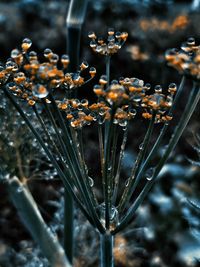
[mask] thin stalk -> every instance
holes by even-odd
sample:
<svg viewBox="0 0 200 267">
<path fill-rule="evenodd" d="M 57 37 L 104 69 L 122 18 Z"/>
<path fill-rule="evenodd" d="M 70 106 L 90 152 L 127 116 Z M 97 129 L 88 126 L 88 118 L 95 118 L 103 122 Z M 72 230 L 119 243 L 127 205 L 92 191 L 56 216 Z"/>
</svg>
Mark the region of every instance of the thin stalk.
<svg viewBox="0 0 200 267">
<path fill-rule="evenodd" d="M 63 153 L 63 155 L 60 154 L 60 151 L 59 153 L 61 162 L 63 167 L 66 172 L 69 172 L 72 179 L 71 180 L 72 184 L 74 183 L 81 193 L 84 199 L 85 194 L 79 181 L 79 177 L 77 173 L 77 169 L 74 168 L 74 165 L 70 157 L 69 152 L 66 148 L 60 132 L 59 133 L 58 127 L 51 111 L 45 101 L 43 101 L 43 105 L 45 106 L 45 109 L 50 120 L 51 121 L 55 132 L 60 146 Z M 87 205 L 87 198 L 85 201 L 86 207 Z M 71 203 L 69 200 L 69 195 L 68 198 L 68 202 Z M 67 164 L 65 161 L 66 158 Z M 65 159 L 63 157 L 64 155 Z M 72 209 L 73 208 L 69 209 L 72 210 Z M 69 168 L 68 166 L 69 164 Z"/>
<path fill-rule="evenodd" d="M 74 246 L 74 206 L 73 199 L 69 191 L 65 188 L 64 195 L 64 227 L 65 231 L 67 228 L 67 233 L 64 234 L 64 248 L 66 255 L 69 260 L 69 262 L 73 265 Z"/>
<path fill-rule="evenodd" d="M 50 120 L 51 121 L 59 143 L 63 156 L 61 154 L 61 161 L 65 170 L 71 173 L 71 176 L 76 177 L 76 179 L 71 179 L 76 181 L 75 182 L 77 186 L 84 197 L 84 193 L 81 186 L 79 182 L 79 175 L 77 174 L 78 170 L 79 169 L 75 169 L 73 162 L 71 159 L 69 152 L 66 147 L 64 142 L 62 138 L 62 134 L 59 130 L 53 115 L 51 111 L 45 101 L 43 101 L 43 105 L 45 106 L 45 109 Z M 66 166 L 68 164 L 70 167 L 70 168 Z M 63 161 L 65 161 L 65 160 L 66 158 L 67 163 Z M 65 158 L 64 160 L 63 155 Z M 87 201 L 86 202 L 87 204 Z"/>
<path fill-rule="evenodd" d="M 116 199 L 117 201 L 117 196 L 119 184 L 120 175 L 121 171 L 122 161 L 124 156 L 125 148 L 127 142 L 128 132 L 128 125 L 127 125 L 124 131 L 123 136 L 120 152 L 119 157 L 117 168 L 117 169 L 114 181 L 115 185 L 114 184 L 114 189 L 112 202 L 115 207 Z"/>
<path fill-rule="evenodd" d="M 72 136 L 73 140 L 73 145 L 74 143 L 75 148 L 77 151 L 78 158 L 82 168 L 81 169 L 83 174 L 84 180 L 83 182 L 85 186 L 84 185 L 84 189 L 86 186 L 86 190 L 84 190 L 85 194 L 87 194 L 88 197 L 91 198 L 91 202 L 94 207 L 96 207 L 98 206 L 98 202 L 96 198 L 92 189 L 92 187 L 89 181 L 90 178 L 86 172 L 85 163 L 81 155 L 81 149 L 79 141 L 77 137 L 78 137 L 77 132 L 75 130 L 71 129 Z"/>
<path fill-rule="evenodd" d="M 67 52 L 70 58 L 69 70 L 70 72 L 74 72 L 76 71 L 79 64 L 80 41 L 82 24 L 83 24 L 87 7 L 88 1 L 89 0 L 71 0 L 70 3 L 69 9 L 66 22 L 67 26 Z"/>
<path fill-rule="evenodd" d="M 108 89 L 110 82 L 110 66 L 111 56 L 107 55 L 109 56 L 106 56 L 106 70 L 107 84 L 107 88 L 105 89 Z"/>
<path fill-rule="evenodd" d="M 129 201 L 137 185 L 136 180 L 135 182 L 135 177 L 141 165 L 147 150 L 153 131 L 153 130 L 155 119 L 156 114 L 154 114 L 149 124 L 149 126 L 145 136 L 141 147 L 134 165 L 132 170 L 131 175 L 128 179 L 128 184 L 125 189 L 122 196 L 120 201 L 118 207 L 119 212 L 122 212 L 125 208 Z"/>
<path fill-rule="evenodd" d="M 104 153 L 103 136 L 102 129 L 102 125 L 98 124 L 98 131 L 99 147 L 100 156 L 101 168 L 102 181 L 103 187 L 103 195 L 105 198 L 105 182 L 103 172 L 104 174 L 104 166 L 105 162 Z"/>
<path fill-rule="evenodd" d="M 115 185 L 115 165 L 116 161 L 117 145 L 119 133 L 117 130 L 117 125 L 114 125 L 114 130 L 113 128 L 114 133 L 112 145 L 111 152 L 111 161 L 110 166 L 111 164 L 111 169 L 110 178 L 111 183 L 110 185 L 111 189 L 110 193 L 111 191 L 111 200 L 110 200 L 112 203 L 114 191 Z"/>
<path fill-rule="evenodd" d="M 61 112 L 57 106 L 57 105 L 54 98 L 50 92 L 49 97 L 52 103 L 53 107 L 55 111 L 55 114 L 57 118 L 59 125 L 63 132 L 63 138 L 65 142 L 66 148 L 70 155 L 72 161 L 76 166 L 77 170 L 80 170 L 80 167 L 78 158 L 76 153 L 73 147 L 72 142 L 73 144 L 72 139 L 69 132 L 69 127 L 67 127 L 67 123 L 65 122 L 61 113 Z"/>
<path fill-rule="evenodd" d="M 100 234 L 100 266 L 103 267 L 114 267 L 113 247 L 114 245 L 114 237 L 109 233 L 105 233 L 104 235 Z"/>
<path fill-rule="evenodd" d="M 106 229 L 109 229 L 110 225 L 110 217 L 111 201 L 109 200 L 111 192 L 110 194 L 111 187 L 110 189 L 109 187 L 110 183 L 109 181 L 108 168 L 108 164 L 110 164 L 110 151 L 112 134 L 113 122 L 114 113 L 112 113 L 111 118 L 111 120 L 105 122 L 104 131 L 104 159 L 103 180 L 104 190 L 103 190 L 105 194 L 104 196 L 105 206 L 105 221 Z M 106 90 L 108 90 L 110 81 L 110 56 L 106 56 L 106 73 L 107 81 Z M 110 165 L 109 167 L 109 171 L 111 171 L 110 169 Z"/>
<path fill-rule="evenodd" d="M 148 156 L 141 168 L 137 175 L 136 180 L 136 184 L 138 184 L 142 176 L 149 166 L 151 161 L 156 154 L 159 148 L 165 134 L 169 126 L 169 124 L 167 123 L 165 123 L 157 139 Z M 183 76 L 180 84 L 177 91 L 176 95 L 174 99 L 173 104 L 169 111 L 169 116 L 171 116 L 180 98 L 182 92 L 184 88 L 186 78 Z"/>
<path fill-rule="evenodd" d="M 110 66 L 111 56 L 107 55 L 109 56 L 106 56 L 106 75 L 107 79 L 106 90 L 108 90 L 110 82 Z M 107 139 L 108 134 L 109 122 L 106 121 L 105 123 L 104 132 L 104 147 L 106 147 L 106 143 L 108 138 Z"/>
<path fill-rule="evenodd" d="M 37 118 L 47 138 L 49 144 L 52 144 L 52 146 L 55 150 L 59 156 L 59 159 L 62 160 L 62 155 L 61 155 L 59 150 L 53 139 L 52 139 L 50 134 L 42 118 L 38 112 L 36 106 L 33 106 L 33 110 L 36 115 Z"/>
<path fill-rule="evenodd" d="M 106 232 L 100 221 L 97 214 L 95 207 L 92 202 L 91 196 L 89 193 L 88 188 L 85 183 L 83 178 L 84 178 L 83 174 L 85 174 L 80 171 L 82 170 L 78 156 L 78 152 L 75 148 L 74 150 L 74 146 L 76 143 L 71 138 L 61 113 L 56 104 L 55 100 L 52 95 L 50 92 L 49 96 L 56 113 L 58 120 L 59 124 L 63 131 L 67 148 L 70 154 L 71 159 L 74 164 L 79 175 L 79 180 L 77 177 L 77 182 L 80 182 L 81 186 L 81 190 L 85 193 L 83 195 L 85 199 L 85 203 L 87 207 L 89 205 L 88 211 L 92 217 L 96 226 L 101 233 L 102 233 Z"/>
<path fill-rule="evenodd" d="M 82 128 L 80 129 L 78 129 L 77 133 L 79 142 L 80 150 L 80 152 L 83 164 L 85 168 L 86 173 L 87 171 L 87 167 L 85 161 L 84 151 L 83 140 L 83 133 Z"/>
<path fill-rule="evenodd" d="M 13 177 L 13 178 L 6 181 L 7 187 L 10 197 L 20 216 L 23 222 L 31 234 L 33 238 L 39 245 L 43 253 L 47 258 L 49 262 L 52 267 L 60 266 L 65 267 L 71 267 L 71 265 L 66 257 L 63 249 L 59 243 L 57 237 L 52 233 L 50 229 L 45 223 L 43 219 L 31 194 L 26 185 L 22 184 L 17 177 Z"/>
<path fill-rule="evenodd" d="M 107 135 L 105 135 L 106 140 L 105 142 L 104 155 L 105 159 L 103 177 L 104 175 L 105 186 L 105 190 L 104 188 L 105 194 L 105 219 L 106 229 L 109 229 L 110 225 L 110 216 L 111 202 L 109 198 L 111 188 L 109 188 L 110 183 L 109 178 L 109 172 L 111 171 L 110 160 L 110 154 L 111 142 L 113 135 L 113 125 L 114 111 L 113 109 L 111 116 L 111 118 L 107 125 L 108 126 L 108 130 Z"/>
<path fill-rule="evenodd" d="M 65 145 L 63 139 L 62 141 L 61 133 L 60 133 L 57 125 L 53 115 L 50 109 L 49 108 L 48 104 L 47 104 L 44 99 L 42 102 L 45 108 L 45 110 L 53 126 L 54 130 L 56 134 L 57 139 L 60 146 L 61 152 L 62 150 L 63 156 L 68 156 L 68 153 L 66 149 L 65 150 Z"/>
<path fill-rule="evenodd" d="M 163 156 L 160 160 L 158 164 L 155 168 L 152 176 L 150 180 L 148 180 L 146 184 L 134 203 L 133 204 L 129 209 L 127 213 L 124 217 L 121 222 L 111 234 L 115 234 L 126 227 L 130 222 L 134 214 L 137 209 L 141 204 L 149 191 L 156 180 L 157 177 L 163 166 L 169 157 L 171 152 L 172 152 L 181 136 L 189 121 L 199 101 L 200 97 L 200 89 L 199 84 L 194 83 L 194 85 L 188 101 L 186 105 L 185 109 L 175 130 L 173 134 L 172 135 L 167 148 Z"/>
</svg>

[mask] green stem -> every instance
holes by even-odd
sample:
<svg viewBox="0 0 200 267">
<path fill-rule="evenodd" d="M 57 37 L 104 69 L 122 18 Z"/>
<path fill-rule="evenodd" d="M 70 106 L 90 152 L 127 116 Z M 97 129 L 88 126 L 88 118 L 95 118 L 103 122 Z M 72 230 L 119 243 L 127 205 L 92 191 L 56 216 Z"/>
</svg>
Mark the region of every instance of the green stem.
<svg viewBox="0 0 200 267">
<path fill-rule="evenodd" d="M 71 265 L 66 257 L 63 249 L 59 243 L 57 237 L 53 234 L 44 221 L 30 192 L 26 186 L 20 182 L 18 178 L 15 177 L 6 181 L 7 187 L 10 197 L 20 216 L 23 222 L 31 234 L 33 238 L 39 245 L 43 253 L 47 258 L 49 262 L 52 267 L 60 266 L 65 267 L 70 267 Z"/>
<path fill-rule="evenodd" d="M 110 189 L 111 191 L 110 184 L 111 184 L 110 180 L 110 176 L 109 174 L 111 171 L 112 166 L 110 164 L 110 158 L 111 154 L 110 153 L 113 134 L 113 120 L 115 112 L 114 108 L 112 111 L 111 118 L 107 125 L 108 127 L 107 135 L 105 135 L 105 147 L 104 152 L 105 154 L 104 159 L 105 157 L 104 167 L 103 178 L 104 176 L 105 188 L 104 190 L 105 194 L 105 219 L 106 229 L 109 230 L 110 224 L 110 212 L 111 206 Z"/>
<path fill-rule="evenodd" d="M 66 22 L 67 22 L 67 52 L 69 56 L 70 60 L 69 68 L 68 71 L 72 72 L 76 71 L 80 62 L 79 61 L 80 45 L 81 31 L 85 16 L 87 8 L 88 0 L 71 0 L 70 3 L 69 9 Z"/>
<path fill-rule="evenodd" d="M 110 82 L 110 66 L 111 56 L 106 56 L 106 70 L 107 84 L 107 89 L 108 89 Z"/>
<path fill-rule="evenodd" d="M 105 233 L 104 235 L 100 234 L 100 247 L 101 255 L 100 253 L 101 265 L 99 266 L 104 267 L 113 267 L 114 265 L 113 249 L 114 243 L 114 236 L 113 236 L 109 233 Z"/>
<path fill-rule="evenodd" d="M 67 34 L 68 38 L 67 37 L 68 43 L 67 48 L 68 46 L 67 52 L 70 58 L 70 62 L 69 66 L 68 71 L 72 72 L 76 72 L 77 69 L 79 64 L 79 58 L 80 44 L 81 28 L 79 28 L 72 26 L 68 26 L 67 30 Z"/>
<path fill-rule="evenodd" d="M 119 185 L 120 173 L 121 173 L 122 161 L 124 156 L 125 148 L 127 142 L 128 132 L 128 124 L 123 132 L 123 138 L 122 140 L 120 152 L 118 161 L 116 174 L 114 180 L 114 189 L 112 201 L 113 205 L 115 206 L 117 198 L 118 189 Z"/>
</svg>

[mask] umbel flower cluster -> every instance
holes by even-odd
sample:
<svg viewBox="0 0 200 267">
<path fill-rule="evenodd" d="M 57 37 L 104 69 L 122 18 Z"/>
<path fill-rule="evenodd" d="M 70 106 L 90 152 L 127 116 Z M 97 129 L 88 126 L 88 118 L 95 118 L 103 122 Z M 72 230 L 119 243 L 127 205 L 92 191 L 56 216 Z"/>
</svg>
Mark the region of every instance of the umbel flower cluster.
<svg viewBox="0 0 200 267">
<path fill-rule="evenodd" d="M 200 46 L 195 44 L 195 39 L 191 37 L 186 42 L 182 43 L 181 47 L 179 50 L 175 48 L 171 49 L 167 51 L 165 56 L 167 61 L 168 61 L 168 64 L 176 69 L 182 74 L 195 80 L 199 80 L 200 78 Z"/>
<path fill-rule="evenodd" d="M 193 111 L 199 98 L 199 92 L 197 86 L 193 89 L 185 111 L 165 153 L 157 166 L 151 169 L 151 163 L 159 148 L 172 116 L 175 104 L 180 95 L 180 86 L 176 95 L 177 87 L 173 82 L 168 86 L 167 90 L 163 90 L 161 86 L 157 85 L 153 88 L 142 80 L 134 77 L 122 77 L 115 80 L 109 81 L 110 63 L 108 59 L 120 49 L 127 37 L 127 33 L 115 33 L 114 30 L 109 29 L 106 43 L 93 32 L 88 35 L 96 44 L 103 50 L 92 48 L 94 52 L 106 57 L 106 75 L 100 75 L 98 82 L 91 91 L 96 97 L 96 102 L 91 102 L 87 99 L 75 98 L 75 92 L 77 88 L 87 84 L 96 74 L 96 69 L 92 67 L 85 61 L 81 63 L 76 72 L 72 73 L 68 71 L 69 58 L 66 54 L 60 57 L 49 49 L 44 49 L 43 59 L 39 60 L 37 53 L 31 50 L 32 41 L 24 38 L 20 49 L 14 49 L 6 63 L 1 65 L 0 74 L 0 81 L 3 90 L 19 112 L 53 164 L 64 184 L 70 191 L 79 207 L 93 226 L 103 233 L 107 230 L 115 234 L 125 227 L 131 220 L 132 216 L 145 195 L 150 189 L 163 165 L 177 142 Z M 148 127 L 129 176 L 122 192 L 119 190 L 121 172 L 123 159 L 128 136 L 128 127 L 130 120 L 134 119 L 136 116 L 148 121 Z M 82 129 L 89 124 L 97 125 L 96 129 L 98 133 L 103 202 L 99 203 L 93 190 L 94 180 L 90 175 L 85 159 Z M 145 189 L 136 195 L 137 201 L 131 204 L 130 200 L 142 178 L 146 178 Z M 153 148 L 150 140 L 152 135 L 155 123 L 161 123 L 161 131 Z M 24 102 L 33 111 L 33 115 L 38 122 L 39 127 L 35 128 L 23 108 Z M 198 53 L 195 44 L 191 45 L 187 43 L 194 50 L 180 52 L 187 58 L 193 57 Z M 178 51 L 176 57 L 170 53 L 171 59 L 170 64 L 174 65 L 179 58 Z M 119 130 L 123 136 L 121 140 L 115 133 Z M 129 203 L 129 212 L 125 212 Z"/>
<path fill-rule="evenodd" d="M 95 52 L 101 55 L 108 56 L 108 55 L 112 55 L 118 52 L 119 48 L 120 50 L 122 46 L 125 42 L 128 36 L 128 33 L 126 32 L 115 32 L 114 29 L 110 28 L 109 30 L 108 28 L 108 35 L 107 40 L 105 40 L 101 37 L 99 37 L 97 38 L 96 34 L 93 32 L 89 32 L 88 37 L 91 39 L 90 46 L 93 50 Z"/>
<path fill-rule="evenodd" d="M 96 74 L 95 67 L 89 67 L 88 62 L 82 62 L 76 72 L 72 73 L 68 71 L 69 58 L 66 54 L 60 58 L 49 49 L 45 49 L 42 63 L 35 52 L 30 50 L 32 42 L 28 39 L 23 40 L 20 50 L 14 49 L 5 65 L 0 65 L 0 82 L 2 90 L 17 110 L 53 165 L 65 188 L 92 226 L 98 230 L 101 236 L 102 251 L 105 255 L 107 266 L 113 266 L 112 249 L 114 235 L 124 229 L 132 220 L 135 213 L 156 180 L 158 175 L 178 141 L 191 117 L 200 99 L 199 83 L 194 82 L 193 86 L 182 114 L 177 125 L 170 136 L 168 144 L 156 165 L 152 164 L 163 142 L 163 138 L 167 132 L 168 126 L 184 87 L 185 77 L 183 77 L 178 89 L 174 83 L 170 84 L 165 93 L 159 84 L 154 87 L 140 79 L 133 77 L 129 78 L 125 77 L 110 81 L 110 59 L 123 45 L 128 35 L 109 29 L 106 42 L 101 38 L 97 38 L 95 32 L 88 34 L 91 39 L 90 45 L 94 52 L 105 57 L 106 61 L 106 75 L 101 75 L 98 83 L 93 88 L 97 101 L 90 103 L 88 99 L 81 99 L 75 98 L 76 89 L 89 82 Z M 166 57 L 170 64 L 184 74 L 195 79 L 199 79 L 199 49 L 192 38 L 183 46 L 180 51 L 174 50 L 167 52 Z M 126 181 L 121 178 L 123 161 L 128 137 L 129 121 L 137 116 L 148 121 L 148 127 L 144 135 L 143 142 L 138 146 L 139 150 Z M 101 172 L 102 188 L 101 186 L 102 196 L 100 203 L 93 188 L 96 181 L 88 168 L 85 158 L 85 148 L 83 132 L 83 126 L 93 124 L 98 137 L 99 151 L 99 163 Z M 151 141 L 155 123 L 162 123 L 154 145 Z M 34 122 L 23 108 L 25 102 L 35 118 Z"/>
<path fill-rule="evenodd" d="M 53 90 L 59 88 L 68 93 L 75 88 L 80 86 L 85 83 L 82 73 L 88 66 L 87 62 L 83 62 L 80 66 L 79 70 L 75 73 L 68 73 L 65 71 L 69 63 L 69 57 L 63 54 L 59 62 L 59 56 L 53 52 L 48 48 L 44 50 L 44 56 L 47 60 L 44 62 L 40 63 L 38 59 L 37 53 L 33 51 L 28 52 L 32 44 L 31 39 L 24 39 L 21 46 L 22 50 L 14 49 L 11 53 L 11 58 L 8 59 L 5 66 L 1 66 L 0 77 L 0 81 L 2 85 L 7 85 L 8 89 L 12 91 L 16 95 L 21 98 L 27 101 L 29 105 L 33 106 L 38 100 L 45 98 L 48 104 L 48 99 L 46 99 L 52 89 Z M 90 68 L 89 71 L 90 76 L 93 77 L 96 72 L 95 68 Z M 59 64 L 62 66 L 59 70 L 58 65 Z"/>
<path fill-rule="evenodd" d="M 171 121 L 172 117 L 168 113 L 173 101 L 173 97 L 176 91 L 176 84 L 170 84 L 168 88 L 168 95 L 163 95 L 161 85 L 156 85 L 153 94 L 149 93 L 151 88 L 150 84 L 144 84 L 144 81 L 134 78 L 121 78 L 118 80 L 114 80 L 109 84 L 106 75 L 102 75 L 99 80 L 99 84 L 95 85 L 93 90 L 99 100 L 95 103 L 90 104 L 86 98 L 82 100 L 71 98 L 74 89 L 83 85 L 96 75 L 96 70 L 93 66 L 89 68 L 88 62 L 82 62 L 77 73 L 71 73 L 67 72 L 67 67 L 69 63 L 69 56 L 63 55 L 59 60 L 59 56 L 55 54 L 48 48 L 44 50 L 45 62 L 40 62 L 36 52 L 30 50 L 32 42 L 28 39 L 24 39 L 21 46 L 21 50 L 15 49 L 11 52 L 11 58 L 8 59 L 5 66 L 1 66 L 0 75 L 0 81 L 2 85 L 6 85 L 9 90 L 16 96 L 26 101 L 28 105 L 33 106 L 38 102 L 45 101 L 47 105 L 51 103 L 49 95 L 56 95 L 59 91 L 63 95 L 62 99 L 55 100 L 60 110 L 66 113 L 65 118 L 69 121 L 71 126 L 75 128 L 81 128 L 82 126 L 91 124 L 91 122 L 96 121 L 101 124 L 107 120 L 110 120 L 112 111 L 114 109 L 114 118 L 113 123 L 117 124 L 124 127 L 130 119 L 134 118 L 139 109 L 143 118 L 150 119 L 154 116 L 155 123 Z M 108 48 L 111 41 L 110 37 L 114 38 L 114 31 L 109 30 L 108 35 L 109 43 L 106 49 L 103 42 L 101 46 L 107 50 L 108 55 L 114 53 L 114 50 Z M 122 34 L 116 33 L 118 40 L 125 41 L 127 34 L 123 33 Z M 89 35 L 95 40 L 96 36 L 94 33 Z M 95 52 L 100 53 L 96 49 Z M 84 77 L 89 75 L 89 78 Z"/>
</svg>

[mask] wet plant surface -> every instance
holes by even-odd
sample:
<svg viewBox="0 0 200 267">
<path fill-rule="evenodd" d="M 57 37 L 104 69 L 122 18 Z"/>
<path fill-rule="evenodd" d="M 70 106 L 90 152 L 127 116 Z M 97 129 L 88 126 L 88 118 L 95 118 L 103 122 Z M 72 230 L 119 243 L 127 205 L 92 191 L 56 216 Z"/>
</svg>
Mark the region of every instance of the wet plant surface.
<svg viewBox="0 0 200 267">
<path fill-rule="evenodd" d="M 167 163 L 162 170 L 157 181 L 143 203 L 134 216 L 133 222 L 116 237 L 114 250 L 115 260 L 115 266 L 153 266 L 157 267 L 190 266 L 200 266 L 200 238 L 199 193 L 200 189 L 199 176 L 199 146 L 198 142 L 199 122 L 199 109 L 197 105 L 196 110 L 176 148 Z M 147 1 L 143 7 L 140 2 L 122 1 L 117 2 L 107 1 L 99 1 L 97 5 L 89 3 L 86 19 L 83 28 L 81 43 L 81 61 L 86 58 L 90 65 L 95 67 L 97 73 L 90 85 L 84 85 L 80 90 L 80 100 L 87 97 L 90 101 L 94 101 L 93 87 L 105 72 L 104 58 L 94 54 L 89 47 L 92 39 L 88 39 L 88 32 L 94 31 L 98 35 L 104 35 L 108 28 L 112 27 L 122 32 L 130 33 L 125 45 L 118 54 L 114 55 L 111 64 L 110 80 L 120 77 L 137 77 L 155 85 L 159 82 L 166 94 L 168 85 L 175 82 L 179 85 L 181 77 L 177 72 L 167 67 L 164 55 L 166 50 L 172 47 L 179 47 L 181 43 L 191 36 L 199 43 L 199 9 L 192 10 L 191 4 L 181 1 L 165 1 L 165 8 L 156 1 Z M 29 187 L 45 220 L 52 231 L 57 233 L 62 242 L 63 237 L 64 203 L 62 185 L 57 174 L 31 133 L 23 123 L 9 102 L 0 101 L 0 153 L 1 175 L 6 176 L 17 176 L 22 180 L 26 178 Z M 43 51 L 47 46 L 59 55 L 66 54 L 66 35 L 65 20 L 69 3 L 65 1 L 23 1 L 1 2 L 0 23 L 0 42 L 1 60 L 5 62 L 14 46 L 20 48 L 21 41 L 26 37 L 32 39 L 34 51 Z M 24 227 L 10 201 L 4 184 L 0 184 L 1 197 L 0 224 L 0 266 L 4 267 L 21 266 L 31 267 L 40 266 L 50 266 Z M 79 209 L 75 206 L 75 259 L 74 266 L 99 266 L 99 236 L 81 213 Z M 127 179 L 131 172 L 132 163 L 135 159 L 144 133 L 147 128 L 147 122 L 140 117 L 130 128 L 128 135 L 128 143 L 122 163 L 122 185 L 127 183 Z M 98 143 L 97 136 L 90 127 L 86 127 L 84 135 L 85 149 L 85 159 L 94 180 L 94 191 L 100 200 L 102 196 L 100 178 L 101 172 L 98 161 Z M 188 95 L 186 94 L 185 99 L 181 99 L 176 112 L 180 117 Z M 155 162 L 163 154 L 165 147 L 159 150 Z M 175 127 L 178 119 L 174 118 L 171 123 L 171 128 Z M 155 125 L 155 130 L 158 134 L 161 126 Z M 191 87 L 188 81 L 185 85 L 189 92 Z M 157 140 L 152 136 L 151 144 Z M 106 97 L 112 100 L 112 94 Z M 33 118 L 33 124 L 37 127 Z M 39 58 L 44 56 L 40 53 Z"/>
</svg>

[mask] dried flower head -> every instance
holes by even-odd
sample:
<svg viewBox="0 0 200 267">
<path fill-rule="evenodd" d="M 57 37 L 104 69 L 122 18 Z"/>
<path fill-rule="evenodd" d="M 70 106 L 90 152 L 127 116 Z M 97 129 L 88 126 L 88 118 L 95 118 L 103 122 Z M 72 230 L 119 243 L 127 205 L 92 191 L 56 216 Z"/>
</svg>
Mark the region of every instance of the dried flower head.
<svg viewBox="0 0 200 267">
<path fill-rule="evenodd" d="M 108 35 L 107 40 L 105 40 L 101 37 L 97 38 L 96 34 L 93 32 L 89 32 L 88 37 L 91 39 L 90 46 L 94 52 L 98 53 L 98 54 L 107 56 L 108 55 L 112 55 L 118 52 L 119 48 L 120 50 L 122 46 L 125 42 L 128 36 L 128 33 L 126 32 L 115 32 L 114 29 L 110 28 L 109 30 L 108 28 Z"/>
<path fill-rule="evenodd" d="M 200 78 L 200 46 L 196 45 L 195 40 L 194 38 L 189 38 L 186 42 L 182 44 L 180 50 L 176 49 L 171 49 L 166 52 L 165 57 L 168 62 L 168 64 L 178 70 L 180 73 L 185 75 L 195 80 L 199 80 Z"/>
<path fill-rule="evenodd" d="M 29 106 L 33 106 L 43 98 L 48 105 L 52 102 L 48 99 L 49 92 L 55 92 L 58 88 L 65 92 L 64 99 L 56 101 L 58 107 L 61 111 L 66 119 L 73 128 L 77 129 L 96 121 L 100 124 L 111 119 L 111 115 L 114 111 L 113 119 L 113 123 L 123 127 L 127 125 L 128 121 L 134 118 L 138 112 L 143 118 L 150 119 L 155 118 L 155 123 L 163 122 L 167 122 L 173 118 L 168 115 L 168 111 L 172 104 L 173 96 L 176 91 L 176 85 L 172 83 L 169 87 L 169 95 L 165 96 L 162 92 L 161 86 L 156 86 L 154 94 L 149 94 L 150 84 L 144 84 L 144 81 L 136 78 L 121 78 L 118 80 L 114 80 L 109 84 L 106 74 L 101 76 L 98 84 L 94 86 L 93 90 L 98 99 L 97 103 L 89 104 L 87 99 L 80 100 L 71 98 L 69 92 L 75 88 L 79 87 L 88 81 L 82 75 L 83 71 L 89 68 L 89 64 L 84 60 L 76 73 L 68 73 L 66 69 L 69 63 L 69 59 L 68 55 L 62 55 L 60 61 L 58 55 L 54 53 L 48 48 L 44 50 L 44 57 L 47 59 L 43 62 L 39 62 L 36 51 L 28 51 L 32 43 L 29 39 L 24 39 L 22 43 L 22 51 L 16 49 L 11 52 L 11 58 L 6 62 L 5 66 L 1 66 L 0 71 L 0 80 L 14 95 L 26 100 Z M 115 33 L 113 29 L 109 29 L 108 34 L 108 43 L 106 44 L 101 40 L 97 41 L 103 50 L 99 53 L 106 55 L 110 55 L 118 51 L 111 49 L 111 42 L 116 47 L 116 42 L 121 46 L 125 41 L 127 37 L 127 33 Z M 92 66 L 88 72 L 91 79 L 96 73 L 96 69 Z M 90 32 L 89 37 L 96 43 L 96 35 Z"/>
<path fill-rule="evenodd" d="M 172 115 L 171 117 L 168 113 L 173 103 L 173 96 L 176 90 L 176 86 L 174 83 L 169 85 L 168 90 L 169 94 L 165 96 L 162 92 L 162 88 L 160 85 L 156 85 L 154 89 L 155 93 L 151 95 L 146 95 L 142 100 L 142 104 L 141 104 L 144 109 L 143 113 L 142 114 L 143 118 L 147 119 L 151 119 L 154 113 L 155 115 L 155 123 L 166 122 L 172 120 Z"/>
<path fill-rule="evenodd" d="M 7 85 L 7 88 L 13 92 L 17 96 L 27 101 L 30 106 L 33 106 L 39 100 L 47 97 L 50 91 L 54 91 L 57 87 L 67 92 L 71 91 L 75 88 L 79 87 L 89 80 L 95 76 L 96 72 L 95 68 L 91 67 L 88 72 L 90 78 L 86 79 L 82 75 L 83 71 L 89 67 L 88 63 L 86 61 L 82 62 L 80 66 L 78 71 L 74 73 L 67 73 L 67 67 L 69 63 L 69 59 L 68 55 L 62 55 L 60 61 L 58 55 L 54 53 L 48 48 L 44 50 L 44 56 L 47 60 L 43 62 L 39 62 L 36 51 L 32 51 L 28 52 L 32 44 L 31 40 L 26 38 L 22 42 L 22 50 L 14 49 L 11 53 L 11 58 L 7 60 L 5 66 L 0 66 L 0 83 L 3 85 Z M 45 102 L 48 102 L 47 98 Z M 58 66 L 61 65 L 61 68 Z"/>
<path fill-rule="evenodd" d="M 106 75 L 102 75 L 99 80 L 99 84 L 95 85 L 93 90 L 99 100 L 97 102 L 90 105 L 86 99 L 81 100 L 75 99 L 65 99 L 62 101 L 57 101 L 59 109 L 66 113 L 66 118 L 73 128 L 80 128 L 86 125 L 89 125 L 93 122 L 97 122 L 101 124 L 111 119 L 111 113 L 114 111 L 113 123 L 123 127 L 127 125 L 128 121 L 132 119 L 137 115 L 137 109 L 144 119 L 151 119 L 155 114 L 155 123 L 166 122 L 170 121 L 173 118 L 167 114 L 172 105 L 173 97 L 176 91 L 176 84 L 170 84 L 168 91 L 169 93 L 166 97 L 162 92 L 161 86 L 157 85 L 153 94 L 148 94 L 148 90 L 150 89 L 150 84 L 144 84 L 143 81 L 136 78 L 122 78 L 118 81 L 114 79 L 108 87 Z"/>
</svg>

